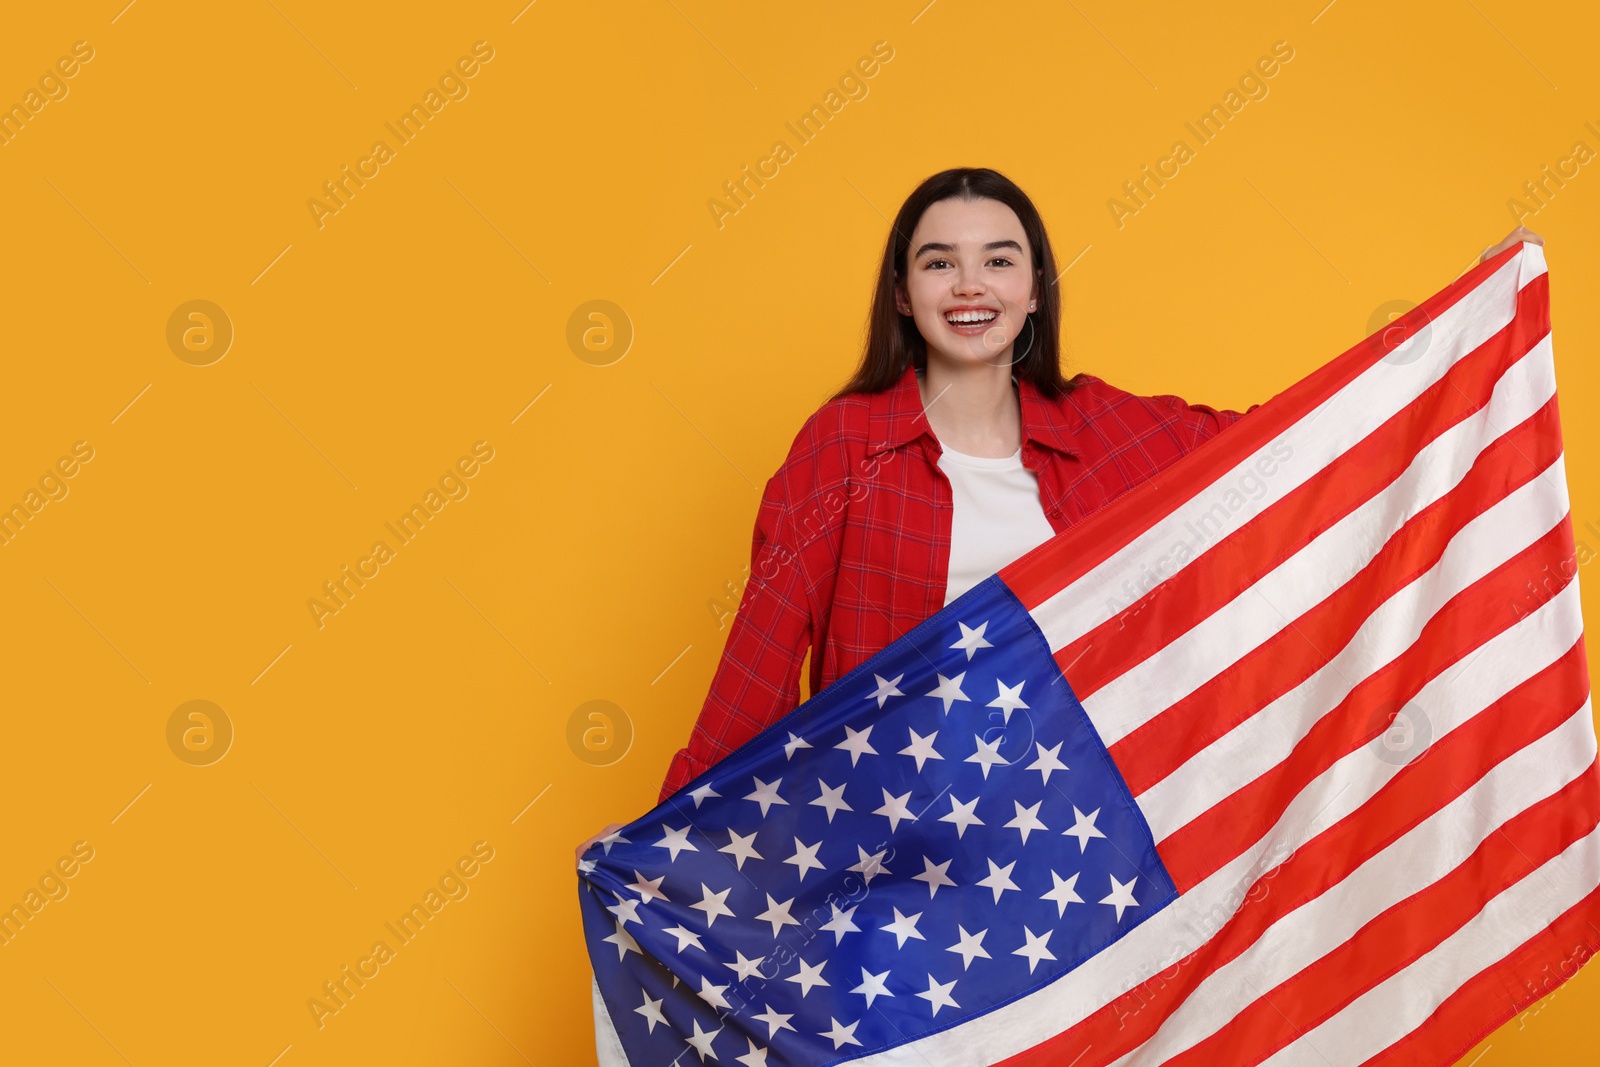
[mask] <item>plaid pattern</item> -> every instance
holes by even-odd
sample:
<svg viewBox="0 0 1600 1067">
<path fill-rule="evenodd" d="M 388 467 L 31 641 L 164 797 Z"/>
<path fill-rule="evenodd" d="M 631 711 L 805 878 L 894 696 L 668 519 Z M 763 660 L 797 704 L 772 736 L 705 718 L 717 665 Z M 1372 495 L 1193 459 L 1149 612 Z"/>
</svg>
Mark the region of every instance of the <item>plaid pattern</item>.
<svg viewBox="0 0 1600 1067">
<path fill-rule="evenodd" d="M 909 365 L 895 386 L 877 394 L 857 393 L 825 404 L 803 424 L 783 464 L 766 484 L 753 533 L 751 572 L 707 697 L 686 747 L 674 754 L 658 804 L 800 703 L 799 670 L 809 649 L 811 692 L 815 694 L 942 608 L 947 584 L 952 490 L 937 464 L 941 448 L 924 415 L 914 368 Z M 1074 389 L 1054 402 L 1042 397 L 1029 380 L 1018 381 L 1023 435 L 1022 462 L 1037 475 L 1042 507 L 1057 534 L 1161 470 L 1249 413 L 1191 404 L 1173 395 L 1137 396 L 1084 373 L 1077 375 Z"/>
</svg>

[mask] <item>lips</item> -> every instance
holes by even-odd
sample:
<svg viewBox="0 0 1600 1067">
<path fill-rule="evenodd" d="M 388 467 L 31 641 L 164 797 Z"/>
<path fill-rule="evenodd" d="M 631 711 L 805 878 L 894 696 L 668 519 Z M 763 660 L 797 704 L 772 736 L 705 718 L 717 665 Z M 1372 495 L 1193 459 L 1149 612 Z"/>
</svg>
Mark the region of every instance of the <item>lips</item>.
<svg viewBox="0 0 1600 1067">
<path fill-rule="evenodd" d="M 997 309 L 979 306 L 964 306 L 947 310 L 943 315 L 948 326 L 957 333 L 965 335 L 977 335 L 987 332 L 999 319 L 1000 314 Z"/>
</svg>

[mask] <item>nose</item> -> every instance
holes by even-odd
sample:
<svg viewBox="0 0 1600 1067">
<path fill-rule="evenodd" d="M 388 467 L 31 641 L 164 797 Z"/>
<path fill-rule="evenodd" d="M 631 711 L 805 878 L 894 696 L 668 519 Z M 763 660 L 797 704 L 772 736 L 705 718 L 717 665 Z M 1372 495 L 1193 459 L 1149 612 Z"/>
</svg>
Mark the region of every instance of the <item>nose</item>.
<svg viewBox="0 0 1600 1067">
<path fill-rule="evenodd" d="M 958 295 L 965 296 L 975 296 L 983 294 L 986 290 L 983 282 L 981 268 L 965 266 L 958 266 L 957 275 L 953 284 L 953 292 Z"/>
</svg>

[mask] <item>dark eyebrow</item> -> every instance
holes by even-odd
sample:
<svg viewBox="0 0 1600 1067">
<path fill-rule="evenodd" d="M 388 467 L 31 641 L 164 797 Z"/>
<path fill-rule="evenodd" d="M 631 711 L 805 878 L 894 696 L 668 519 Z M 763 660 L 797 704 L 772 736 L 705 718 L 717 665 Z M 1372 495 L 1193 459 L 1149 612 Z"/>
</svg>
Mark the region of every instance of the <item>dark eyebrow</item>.
<svg viewBox="0 0 1600 1067">
<path fill-rule="evenodd" d="M 934 251 L 946 253 L 954 253 L 956 249 L 953 244 L 929 242 L 921 246 L 913 255 L 913 259 L 919 259 L 925 252 Z M 1023 250 L 1019 243 L 1010 239 L 988 242 L 983 247 L 984 252 L 1004 248 L 1012 248 L 1020 255 Z"/>
</svg>

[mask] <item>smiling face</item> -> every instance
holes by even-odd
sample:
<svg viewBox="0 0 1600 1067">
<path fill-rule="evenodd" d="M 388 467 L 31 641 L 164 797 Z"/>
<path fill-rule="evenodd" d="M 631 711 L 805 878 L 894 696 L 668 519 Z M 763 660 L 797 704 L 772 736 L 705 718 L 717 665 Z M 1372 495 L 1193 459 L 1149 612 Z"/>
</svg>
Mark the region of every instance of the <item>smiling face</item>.
<svg viewBox="0 0 1600 1067">
<path fill-rule="evenodd" d="M 1037 306 L 1040 280 L 1021 221 L 1010 207 L 996 200 L 951 198 L 932 203 L 922 215 L 909 241 L 906 274 L 897 279 L 897 304 L 902 314 L 911 314 L 928 347 L 928 358 L 958 365 L 987 364 L 1008 367 L 1013 357 L 1013 345 L 1029 311 Z"/>
</svg>

